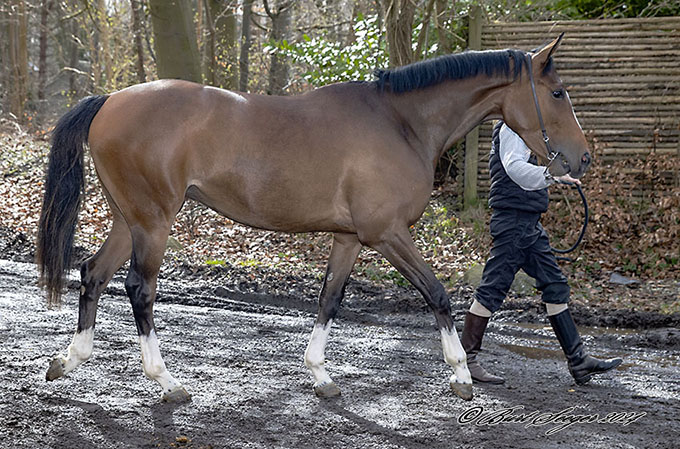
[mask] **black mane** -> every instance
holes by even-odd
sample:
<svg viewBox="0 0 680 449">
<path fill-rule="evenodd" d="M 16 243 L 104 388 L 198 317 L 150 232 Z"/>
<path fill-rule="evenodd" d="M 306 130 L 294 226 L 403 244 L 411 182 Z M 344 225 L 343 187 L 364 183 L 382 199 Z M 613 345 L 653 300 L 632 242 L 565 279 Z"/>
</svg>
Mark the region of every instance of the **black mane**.
<svg viewBox="0 0 680 449">
<path fill-rule="evenodd" d="M 395 93 L 402 93 L 435 85 L 448 80 L 456 80 L 476 76 L 483 73 L 488 76 L 500 74 L 510 77 L 511 67 L 510 62 L 512 58 L 513 79 L 518 77 L 525 62 L 526 53 L 519 50 L 506 49 L 508 50 L 478 51 L 468 51 L 461 53 L 442 56 L 389 70 L 379 69 L 375 72 L 378 91 L 388 90 Z"/>
</svg>

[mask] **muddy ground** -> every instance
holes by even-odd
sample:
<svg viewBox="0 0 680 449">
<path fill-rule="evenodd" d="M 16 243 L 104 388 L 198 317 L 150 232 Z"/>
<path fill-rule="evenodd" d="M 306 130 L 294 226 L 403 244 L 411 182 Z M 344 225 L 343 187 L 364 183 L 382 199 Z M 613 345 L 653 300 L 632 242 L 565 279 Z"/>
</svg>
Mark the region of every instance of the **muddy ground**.
<svg viewBox="0 0 680 449">
<path fill-rule="evenodd" d="M 475 387 L 475 399 L 466 403 L 448 389 L 449 368 L 444 364 L 434 320 L 414 290 L 352 281 L 327 349 L 327 368 L 342 391 L 342 397 L 320 401 L 313 393 L 311 379 L 301 360 L 315 316 L 314 296 L 320 281 L 311 276 L 299 277 L 258 270 L 217 268 L 197 270 L 181 265 L 163 271 L 155 315 L 163 355 L 170 370 L 194 397 L 190 403 L 175 405 L 160 403 L 157 385 L 144 377 L 132 314 L 123 290 L 121 270 L 100 300 L 93 357 L 67 377 L 48 384 L 43 376 L 51 358 L 67 347 L 75 327 L 77 308 L 77 282 L 73 282 L 61 310 L 49 312 L 35 283 L 36 275 L 32 264 L 0 260 L 0 376 L 0 448 L 332 448 L 454 448 L 458 447 L 521 448 L 677 448 L 680 425 L 680 338 L 678 317 L 580 309 L 575 311 L 580 322 L 595 325 L 615 325 L 623 328 L 587 327 L 582 330 L 588 348 L 595 355 L 624 357 L 625 362 L 617 371 L 579 387 L 572 382 L 557 343 L 535 297 L 509 303 L 491 324 L 482 357 L 489 369 L 506 377 L 506 385 Z M 457 325 L 461 325 L 470 292 L 451 292 Z M 514 422 L 487 421 L 493 411 L 499 416 L 514 416 Z M 582 421 L 558 429 L 579 417 Z M 532 413 L 532 420 L 519 415 Z"/>
</svg>

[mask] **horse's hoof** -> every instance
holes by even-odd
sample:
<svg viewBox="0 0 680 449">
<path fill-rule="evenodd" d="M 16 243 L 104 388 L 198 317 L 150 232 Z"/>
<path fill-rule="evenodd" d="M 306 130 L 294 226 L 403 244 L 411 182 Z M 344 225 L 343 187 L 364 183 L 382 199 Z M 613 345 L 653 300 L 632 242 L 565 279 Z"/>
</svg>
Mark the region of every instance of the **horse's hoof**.
<svg viewBox="0 0 680 449">
<path fill-rule="evenodd" d="M 451 382 L 450 385 L 451 388 L 457 396 L 467 401 L 472 400 L 473 396 L 472 384 L 465 384 L 457 382 Z"/>
<path fill-rule="evenodd" d="M 64 370 L 64 365 L 61 358 L 56 358 L 51 362 L 46 375 L 46 380 L 51 381 L 64 376 L 65 375 Z"/>
<path fill-rule="evenodd" d="M 314 386 L 314 391 L 317 397 L 324 398 L 338 397 L 341 393 L 340 390 L 334 382 L 329 382 L 323 384 Z"/>
<path fill-rule="evenodd" d="M 180 403 L 187 402 L 191 400 L 191 395 L 187 392 L 185 388 L 181 386 L 179 386 L 168 392 L 163 393 L 162 398 L 163 402 L 176 403 Z"/>
</svg>

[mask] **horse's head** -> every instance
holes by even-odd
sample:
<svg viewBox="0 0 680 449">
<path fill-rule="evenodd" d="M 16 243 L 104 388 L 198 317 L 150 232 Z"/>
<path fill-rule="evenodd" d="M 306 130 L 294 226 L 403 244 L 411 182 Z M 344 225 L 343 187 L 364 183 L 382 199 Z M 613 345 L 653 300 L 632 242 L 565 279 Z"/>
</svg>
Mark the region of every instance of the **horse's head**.
<svg viewBox="0 0 680 449">
<path fill-rule="evenodd" d="M 503 100 L 502 111 L 504 120 L 510 128 L 520 135 L 527 145 L 543 164 L 548 164 L 550 173 L 555 176 L 569 174 L 577 179 L 584 174 L 591 161 L 586 138 L 574 114 L 570 99 L 554 67 L 552 56 L 558 47 L 562 38 L 561 34 L 559 37 L 527 56 L 520 78 L 516 80 Z M 546 146 L 543 129 L 549 139 Z"/>
</svg>

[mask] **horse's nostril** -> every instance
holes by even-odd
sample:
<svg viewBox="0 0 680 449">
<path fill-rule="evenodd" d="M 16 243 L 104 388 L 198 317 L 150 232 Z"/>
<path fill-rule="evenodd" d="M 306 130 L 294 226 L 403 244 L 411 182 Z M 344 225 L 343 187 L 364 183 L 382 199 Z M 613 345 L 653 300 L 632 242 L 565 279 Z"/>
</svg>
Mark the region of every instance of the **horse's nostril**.
<svg viewBox="0 0 680 449">
<path fill-rule="evenodd" d="M 591 161 L 591 157 L 589 152 L 585 152 L 581 159 L 581 160 L 583 164 L 590 164 Z"/>
</svg>

